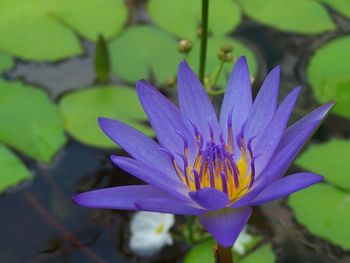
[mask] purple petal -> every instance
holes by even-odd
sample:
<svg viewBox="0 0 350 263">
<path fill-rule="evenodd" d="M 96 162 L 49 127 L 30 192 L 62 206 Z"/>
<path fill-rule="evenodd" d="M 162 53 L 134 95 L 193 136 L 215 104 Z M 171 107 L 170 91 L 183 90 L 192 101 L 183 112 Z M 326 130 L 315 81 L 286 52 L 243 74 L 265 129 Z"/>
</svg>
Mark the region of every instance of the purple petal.
<svg viewBox="0 0 350 263">
<path fill-rule="evenodd" d="M 197 191 L 191 192 L 190 193 L 191 198 L 200 205 L 209 210 L 217 210 L 222 208 L 226 206 L 229 202 L 230 201 L 228 197 L 225 193 L 218 190 L 214 188 L 205 188 Z"/>
<path fill-rule="evenodd" d="M 82 193 L 74 196 L 73 199 L 74 202 L 82 206 L 93 208 L 119 209 L 128 210 L 138 210 L 135 204 L 136 201 L 141 200 L 148 198 L 154 198 L 165 197 L 172 198 L 167 193 L 153 186 L 149 185 L 134 185 L 130 186 L 125 186 L 108 188 Z"/>
<path fill-rule="evenodd" d="M 250 111 L 245 131 L 245 137 L 249 138 L 260 135 L 264 130 L 268 124 L 271 120 L 276 111 L 277 106 L 279 85 L 280 75 L 280 67 L 275 67 L 268 75 L 265 80 L 258 94 Z"/>
<path fill-rule="evenodd" d="M 260 183 L 254 183 L 254 184 L 251 190 L 242 197 L 233 203 L 230 207 L 233 208 L 240 208 L 246 206 L 251 203 L 252 199 L 253 200 L 263 191 L 266 186 L 267 182 L 264 181 L 259 184 Z"/>
<path fill-rule="evenodd" d="M 180 63 L 178 71 L 178 88 L 180 109 L 186 122 L 188 127 L 192 127 L 189 121 L 191 121 L 196 125 L 203 136 L 205 140 L 210 138 L 209 125 L 211 125 L 213 129 L 214 133 L 216 139 L 219 139 L 219 126 L 217 118 L 216 113 L 205 89 L 195 74 L 189 66 L 186 61 Z"/>
<path fill-rule="evenodd" d="M 276 113 L 264 131 L 258 139 L 254 148 L 253 147 L 253 152 L 255 156 L 259 156 L 256 160 L 255 165 L 256 170 L 256 174 L 259 175 L 266 166 L 270 160 L 274 153 L 283 135 L 283 133 L 287 125 L 288 121 L 293 109 L 301 89 L 301 87 L 297 87 L 291 92 L 287 96 L 282 102 L 279 107 Z"/>
<path fill-rule="evenodd" d="M 160 197 L 158 198 L 153 198 L 137 201 L 136 204 L 139 210 L 154 212 L 166 213 L 186 215 L 197 215 L 205 213 L 207 210 L 204 209 L 199 207 L 193 202 L 185 202 L 187 201 L 173 199 L 173 198 Z"/>
<path fill-rule="evenodd" d="M 295 136 L 296 136 L 304 130 L 308 125 L 317 121 L 320 125 L 322 121 L 326 116 L 333 106 L 334 106 L 335 102 L 330 102 L 316 109 L 307 115 L 305 116 L 290 127 L 285 131 L 280 143 L 278 147 L 278 150 L 282 149 L 285 145 L 289 144 L 289 142 L 293 140 Z"/>
<path fill-rule="evenodd" d="M 109 137 L 116 143 L 120 145 L 129 155 L 138 160 L 141 160 L 147 163 L 152 163 L 154 166 L 154 168 L 163 171 L 167 175 L 171 176 L 174 172 L 173 165 L 169 157 L 163 151 L 159 151 L 160 145 L 142 133 L 131 127 L 116 120 L 105 118 L 100 117 L 98 120 L 101 128 L 106 134 Z"/>
<path fill-rule="evenodd" d="M 111 156 L 111 160 L 119 167 L 129 173 L 135 176 L 141 180 L 151 185 L 153 185 L 178 198 L 183 199 L 188 199 L 188 190 L 186 186 L 176 177 L 172 178 L 168 176 L 163 172 L 152 168 L 150 165 L 153 165 L 153 163 L 149 164 L 149 165 L 143 162 L 133 159 L 125 157 L 117 156 Z"/>
<path fill-rule="evenodd" d="M 177 152 L 182 153 L 184 148 L 184 144 L 182 139 L 177 132 L 179 132 L 183 135 L 189 144 L 190 148 L 194 150 L 194 139 L 190 132 L 188 131 L 183 122 L 179 110 L 164 96 L 147 82 L 143 80 L 137 82 L 137 92 L 142 105 L 149 119 L 150 124 L 156 133 L 159 143 L 165 148 L 173 152 Z"/>
<path fill-rule="evenodd" d="M 290 175 L 283 178 L 275 181 L 269 185 L 250 203 L 250 206 L 254 206 L 259 205 L 282 198 L 302 189 L 306 188 L 323 180 L 322 176 L 316 174 L 303 172 L 305 173 L 299 173 Z"/>
<path fill-rule="evenodd" d="M 231 247 L 234 243 L 240 233 L 247 222 L 251 214 L 252 210 L 249 206 L 244 208 L 236 209 L 226 208 L 216 211 L 211 211 L 205 214 L 199 216 L 199 220 L 206 230 L 212 234 L 217 243 L 224 247 Z"/>
<path fill-rule="evenodd" d="M 233 109 L 232 116 L 233 120 L 232 121 L 234 135 L 236 135 L 240 132 L 241 128 L 246 121 L 252 104 L 251 84 L 250 79 L 250 74 L 248 68 L 247 62 L 245 57 L 240 57 L 236 62 L 234 66 L 233 70 L 230 76 L 224 97 L 221 109 L 220 116 L 220 124 L 223 131 L 224 138 L 227 138 L 227 124 L 230 113 Z"/>
<path fill-rule="evenodd" d="M 286 143 L 283 148 L 278 151 L 271 160 L 269 164 L 261 174 L 257 177 L 256 182 L 257 183 L 264 180 L 269 182 L 277 179 L 283 176 L 299 152 L 312 134 L 314 130 L 318 127 L 320 122 L 315 122 L 310 124 L 297 134 L 290 140 L 287 145 Z"/>
</svg>

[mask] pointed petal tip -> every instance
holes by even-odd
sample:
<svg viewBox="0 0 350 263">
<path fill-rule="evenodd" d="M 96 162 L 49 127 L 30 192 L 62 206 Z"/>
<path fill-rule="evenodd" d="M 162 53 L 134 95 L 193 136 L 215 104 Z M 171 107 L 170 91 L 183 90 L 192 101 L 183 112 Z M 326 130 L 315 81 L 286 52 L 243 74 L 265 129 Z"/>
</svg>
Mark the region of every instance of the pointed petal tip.
<svg viewBox="0 0 350 263">
<path fill-rule="evenodd" d="M 137 81 L 136 84 L 136 89 L 138 93 L 141 89 L 146 88 L 151 88 L 152 86 L 148 81 L 144 79 L 141 79 Z"/>
<path fill-rule="evenodd" d="M 334 100 L 330 101 L 329 102 L 324 105 L 327 105 L 329 107 L 328 111 L 329 111 L 338 103 Z"/>
<path fill-rule="evenodd" d="M 247 64 L 247 60 L 245 56 L 240 56 L 236 61 L 235 63 L 240 63 L 238 64 L 242 63 Z"/>
<path fill-rule="evenodd" d="M 278 65 L 274 67 L 269 73 L 269 75 L 271 74 L 279 78 L 280 77 L 281 69 L 280 65 Z"/>
<path fill-rule="evenodd" d="M 100 128 L 103 129 L 103 127 L 104 127 L 109 123 L 113 120 L 112 119 L 105 117 L 98 117 L 98 123 Z"/>
<path fill-rule="evenodd" d="M 118 122 L 119 121 L 110 118 L 104 117 L 98 117 L 98 124 L 100 128 L 107 136 L 111 136 L 111 126 L 113 126 L 113 124 L 117 124 Z"/>
<path fill-rule="evenodd" d="M 190 67 L 187 61 L 185 59 L 183 60 L 179 63 L 179 68 L 187 67 L 188 69 Z"/>
<path fill-rule="evenodd" d="M 73 196 L 72 195 L 72 199 L 71 197 L 73 203 L 75 203 L 75 204 L 80 206 L 89 207 L 88 203 L 87 205 L 86 202 L 86 198 L 83 198 L 87 195 L 84 193 L 81 193 L 77 194 Z"/>
</svg>

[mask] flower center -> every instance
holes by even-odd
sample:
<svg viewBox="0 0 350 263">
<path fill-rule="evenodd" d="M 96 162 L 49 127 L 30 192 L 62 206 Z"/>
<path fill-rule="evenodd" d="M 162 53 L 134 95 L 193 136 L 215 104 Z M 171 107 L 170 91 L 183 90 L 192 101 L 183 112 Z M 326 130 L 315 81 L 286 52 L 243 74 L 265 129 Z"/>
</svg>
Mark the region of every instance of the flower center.
<svg viewBox="0 0 350 263">
<path fill-rule="evenodd" d="M 188 144 L 182 135 L 180 134 L 184 142 L 184 149 L 183 154 L 177 154 L 182 158 L 183 166 L 179 166 L 173 157 L 173 164 L 179 178 L 185 184 L 193 191 L 199 190 L 203 188 L 210 187 L 215 188 L 227 194 L 232 203 L 246 193 L 253 184 L 255 175 L 254 160 L 251 146 L 252 138 L 246 143 L 243 133 L 244 127 L 236 138 L 236 147 L 240 148 L 236 153 L 236 160 L 233 153 L 234 148 L 232 128 L 232 124 L 229 120 L 228 125 L 228 134 L 226 143 L 221 133 L 220 142 L 215 142 L 212 128 L 209 125 L 210 133 L 210 140 L 203 144 L 203 136 L 199 133 L 198 129 L 194 126 L 196 145 L 196 152 L 194 161 L 190 164 L 188 153 Z"/>
<path fill-rule="evenodd" d="M 163 233 L 164 229 L 164 224 L 163 223 L 159 224 L 155 229 L 155 232 L 160 235 L 161 234 Z"/>
</svg>

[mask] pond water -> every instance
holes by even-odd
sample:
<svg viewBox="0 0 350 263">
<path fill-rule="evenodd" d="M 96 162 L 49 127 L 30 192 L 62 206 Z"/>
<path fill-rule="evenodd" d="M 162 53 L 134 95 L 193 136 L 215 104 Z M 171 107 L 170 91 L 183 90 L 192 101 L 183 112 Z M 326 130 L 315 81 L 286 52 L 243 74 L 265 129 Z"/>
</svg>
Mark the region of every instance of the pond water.
<svg viewBox="0 0 350 263">
<path fill-rule="evenodd" d="M 34 179 L 0 196 L 0 208 L 1 212 L 0 223 L 0 262 L 16 263 L 29 262 L 33 263 L 42 262 L 181 262 L 188 249 L 186 245 L 176 242 L 174 246 L 166 248 L 159 254 L 149 259 L 138 259 L 127 249 L 128 223 L 131 216 L 131 212 L 88 209 L 72 204 L 71 196 L 79 192 L 105 187 L 141 183 L 131 176 L 113 166 L 109 159 L 111 153 L 118 153 L 117 149 L 109 151 L 86 146 L 70 138 L 62 151 L 55 157 L 52 165 L 42 165 L 21 156 L 34 175 Z M 281 32 L 260 25 L 246 17 L 234 34 L 254 49 L 259 61 L 259 69 L 255 86 L 255 94 L 265 74 L 276 65 L 281 65 L 282 71 L 281 88 L 281 97 L 300 83 L 305 85 L 292 121 L 318 105 L 310 91 L 305 74 L 305 68 L 309 58 L 313 51 L 330 39 L 347 34 L 350 30 L 350 23 L 338 15 L 332 13 L 333 18 L 343 29 L 316 37 L 295 35 Z M 350 253 L 312 234 L 296 221 L 291 210 L 284 201 L 279 201 L 255 209 L 253 217 L 250 221 L 250 231 L 262 235 L 267 240 L 272 242 L 277 261 L 282 263 L 315 262 L 350 262 Z M 86 55 L 53 64 L 16 61 L 16 66 L 6 74 L 6 80 L 20 79 L 27 83 L 35 84 L 48 91 L 52 99 L 56 101 L 65 93 L 94 83 L 93 53 L 93 45 L 85 42 Z M 336 134 L 345 138 L 349 136 L 350 124 L 340 117 L 331 116 L 314 136 L 314 141 L 324 141 Z M 142 5 L 136 5 L 134 14 L 129 21 L 134 22 L 147 20 Z M 112 82 L 121 83 L 116 77 Z M 293 166 L 289 172 L 298 170 Z M 175 94 L 170 90 L 170 97 Z"/>
</svg>

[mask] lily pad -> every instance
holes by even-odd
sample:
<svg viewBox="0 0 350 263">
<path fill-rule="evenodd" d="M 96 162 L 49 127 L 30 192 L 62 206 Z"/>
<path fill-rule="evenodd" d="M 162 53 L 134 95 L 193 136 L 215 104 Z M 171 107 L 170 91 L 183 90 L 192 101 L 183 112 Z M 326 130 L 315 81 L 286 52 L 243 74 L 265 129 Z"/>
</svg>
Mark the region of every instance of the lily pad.
<svg viewBox="0 0 350 263">
<path fill-rule="evenodd" d="M 66 140 L 64 133 L 62 120 L 57 107 L 50 100 L 45 92 L 32 86 L 28 86 L 18 82 L 6 82 L 0 79 L 0 142 L 8 145 L 34 159 L 45 162 L 49 162 L 55 153 L 62 147 Z"/>
<path fill-rule="evenodd" d="M 305 0 L 284 1 L 278 0 L 267 0 L 263 1 L 259 0 L 241 0 L 241 2 L 244 12 L 251 18 L 261 23 L 279 30 L 288 32 L 304 34 L 318 34 L 335 29 L 335 25 L 324 7 L 319 3 L 315 1 Z"/>
<path fill-rule="evenodd" d="M 271 244 L 268 243 L 263 245 L 256 250 L 251 253 L 245 257 L 239 262 L 244 263 L 258 263 L 256 262 L 263 263 L 272 263 L 276 262 L 276 257 L 274 253 L 273 252 Z"/>
<path fill-rule="evenodd" d="M 296 160 L 296 164 L 312 172 L 320 174 L 325 176 L 326 180 L 338 186 L 338 187 L 345 188 L 350 191 L 350 187 L 349 170 L 347 164 L 349 159 L 350 153 L 350 140 L 333 140 L 327 143 L 317 144 L 313 144 Z"/>
<path fill-rule="evenodd" d="M 153 135 L 152 129 L 145 124 L 146 116 L 138 100 L 136 91 L 127 87 L 111 86 L 95 86 L 87 89 L 67 94 L 59 101 L 59 106 L 64 119 L 65 128 L 72 137 L 81 142 L 92 146 L 104 148 L 117 148 L 116 144 L 109 139 L 100 129 L 97 121 L 99 117 L 109 117 L 130 125 L 144 133 L 150 136 Z"/>
<path fill-rule="evenodd" d="M 0 74 L 4 71 L 8 69 L 9 69 L 14 66 L 14 60 L 8 55 L 4 53 L 0 52 Z"/>
<path fill-rule="evenodd" d="M 176 75 L 178 63 L 182 60 L 182 56 L 178 51 L 178 45 L 176 40 L 168 34 L 150 26 L 133 26 L 128 28 L 117 38 L 110 43 L 110 50 L 112 66 L 112 71 L 121 78 L 131 83 L 135 83 L 139 79 L 147 77 L 154 77 L 158 83 L 165 83 L 166 78 L 172 76 Z"/>
<path fill-rule="evenodd" d="M 348 250 L 350 249 L 350 241 L 349 237 L 350 233 L 349 227 L 350 209 L 350 193 L 341 191 L 329 185 L 323 184 L 319 184 L 302 191 L 301 191 L 291 196 L 288 201 L 289 204 L 293 210 L 296 217 L 299 222 L 307 227 L 308 230 L 314 234 L 330 241 Z M 337 168 L 335 165 L 335 173 Z"/>
<path fill-rule="evenodd" d="M 331 41 L 324 46 L 318 49 L 312 57 L 307 68 L 307 75 L 315 96 L 320 103 L 324 103 L 335 99 L 337 103 L 332 111 L 344 117 L 350 118 L 350 63 L 348 63 L 350 60 L 350 36 L 346 37 L 342 37 Z"/>
<path fill-rule="evenodd" d="M 22 182 L 31 178 L 32 176 L 31 172 L 27 169 L 25 165 L 18 159 L 16 155 L 11 152 L 6 146 L 0 144 L 0 193 L 8 189 L 17 185 Z"/>
<path fill-rule="evenodd" d="M 253 51 L 249 49 L 249 47 L 241 42 L 235 39 L 224 37 L 218 38 L 209 38 L 208 41 L 207 59 L 206 66 L 206 74 L 210 74 L 214 72 L 221 62 L 218 58 L 218 54 L 222 46 L 228 44 L 232 45 L 233 49 L 233 54 L 235 58 L 237 58 L 243 55 L 246 56 L 248 63 L 250 72 L 254 77 L 256 74 L 258 69 L 258 65 L 256 57 Z M 188 61 L 196 72 L 198 72 L 199 62 L 200 47 L 200 43 L 198 40 L 194 45 L 193 49 L 189 55 Z M 221 74 L 219 78 L 217 83 L 220 88 L 226 88 L 226 84 L 227 82 L 233 66 L 233 62 L 231 63 L 225 63 Z"/>
<path fill-rule="evenodd" d="M 74 55 L 83 53 L 78 37 L 74 32 L 78 32 L 80 35 L 93 41 L 97 39 L 98 35 L 102 35 L 107 38 L 112 36 L 120 31 L 127 18 L 127 10 L 122 0 L 48 0 L 30 0 L 26 1 L 18 0 L 4 0 L 0 2 L 0 32 L 1 38 L 0 45 L 0 49 L 19 57 L 30 60 L 47 61 L 53 61 Z"/>
<path fill-rule="evenodd" d="M 233 251 L 234 263 L 253 263 L 257 262 L 262 263 L 271 263 L 275 262 L 275 256 L 271 248 L 271 244 L 266 244 L 259 247 L 253 251 L 248 251 L 246 256 L 241 256 Z M 212 251 L 216 243 L 212 240 L 208 240 L 197 245 L 186 254 L 184 261 L 184 263 L 214 263 L 214 259 Z"/>
<path fill-rule="evenodd" d="M 201 0 L 195 0 L 190 1 L 182 0 L 172 1 L 156 0 L 151 0 L 148 4 L 148 11 L 151 18 L 158 26 L 175 35 L 181 38 L 192 40 L 196 39 L 196 32 L 201 23 Z M 209 12 L 209 31 L 215 35 L 224 35 L 234 30 L 239 24 L 241 20 L 241 12 L 238 3 L 231 0 L 217 0 L 213 1 L 210 1 Z"/>
<path fill-rule="evenodd" d="M 341 14 L 349 18 L 350 18 L 350 2 L 347 0 L 335 0 L 337 1 L 331 0 L 319 0 L 320 2 L 325 4 L 329 6 Z"/>
</svg>

